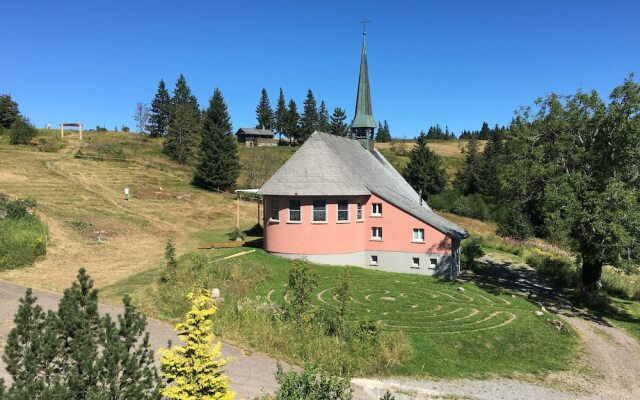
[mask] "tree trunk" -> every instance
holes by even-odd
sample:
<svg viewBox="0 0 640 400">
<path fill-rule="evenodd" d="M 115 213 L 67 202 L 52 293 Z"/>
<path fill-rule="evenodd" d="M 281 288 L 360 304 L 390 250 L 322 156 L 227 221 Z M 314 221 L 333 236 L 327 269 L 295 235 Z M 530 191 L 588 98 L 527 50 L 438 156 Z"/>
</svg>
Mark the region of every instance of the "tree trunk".
<svg viewBox="0 0 640 400">
<path fill-rule="evenodd" d="M 597 285 L 601 278 L 603 266 L 604 263 L 600 260 L 583 254 L 582 257 L 582 282 L 585 289 L 589 291 L 593 291 L 597 289 Z"/>
</svg>

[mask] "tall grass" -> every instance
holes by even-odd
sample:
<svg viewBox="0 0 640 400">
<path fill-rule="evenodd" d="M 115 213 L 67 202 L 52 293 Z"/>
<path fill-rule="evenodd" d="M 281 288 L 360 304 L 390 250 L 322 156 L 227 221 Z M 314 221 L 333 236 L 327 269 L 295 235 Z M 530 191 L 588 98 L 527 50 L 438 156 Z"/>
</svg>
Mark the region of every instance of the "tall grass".
<svg viewBox="0 0 640 400">
<path fill-rule="evenodd" d="M 8 218 L 0 219 L 0 270 L 18 268 L 32 264 L 36 259 L 46 253 L 46 248 L 48 231 L 46 226 L 35 216 L 29 215 L 22 218 Z"/>
</svg>

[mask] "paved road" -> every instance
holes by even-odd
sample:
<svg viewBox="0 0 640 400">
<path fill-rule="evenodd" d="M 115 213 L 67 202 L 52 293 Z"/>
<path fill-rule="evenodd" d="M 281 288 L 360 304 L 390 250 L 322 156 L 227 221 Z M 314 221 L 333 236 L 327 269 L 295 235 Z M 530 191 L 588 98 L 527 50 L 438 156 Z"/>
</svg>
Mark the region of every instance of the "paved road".
<svg viewBox="0 0 640 400">
<path fill-rule="evenodd" d="M 273 392 L 278 386 L 275 380 L 276 360 L 262 354 L 256 353 L 249 355 L 234 347 L 223 344 L 222 349 L 223 356 L 232 358 L 225 368 L 227 374 L 230 380 L 231 388 L 238 394 L 238 398 L 252 398 L 266 392 Z M 6 282 L 0 280 L 0 344 L 3 349 L 7 336 L 13 325 L 13 316 L 19 305 L 19 299 L 23 297 L 26 289 L 22 286 Z M 153 319 L 148 319 L 148 328 L 152 345 L 155 349 L 166 347 L 168 339 L 179 344 L 179 340 L 173 331 L 171 326 Z M 57 308 L 61 295 L 53 292 L 34 289 L 34 293 L 38 298 L 38 303 L 44 310 Z M 100 312 L 115 315 L 123 311 L 119 308 L 107 305 L 100 305 Z M 0 360 L 0 376 L 7 381 L 8 375 L 4 369 L 4 365 Z"/>
</svg>

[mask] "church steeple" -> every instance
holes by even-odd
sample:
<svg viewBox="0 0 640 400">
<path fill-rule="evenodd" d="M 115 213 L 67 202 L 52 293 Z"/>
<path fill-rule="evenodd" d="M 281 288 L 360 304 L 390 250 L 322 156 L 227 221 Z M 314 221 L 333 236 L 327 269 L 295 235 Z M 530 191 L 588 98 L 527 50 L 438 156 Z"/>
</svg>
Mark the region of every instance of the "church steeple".
<svg viewBox="0 0 640 400">
<path fill-rule="evenodd" d="M 372 112 L 370 89 L 369 84 L 368 69 L 366 53 L 366 31 L 363 31 L 363 39 L 359 77 L 355 111 L 355 115 L 350 127 L 351 137 L 355 139 L 373 139 L 373 134 L 376 124 Z"/>
</svg>

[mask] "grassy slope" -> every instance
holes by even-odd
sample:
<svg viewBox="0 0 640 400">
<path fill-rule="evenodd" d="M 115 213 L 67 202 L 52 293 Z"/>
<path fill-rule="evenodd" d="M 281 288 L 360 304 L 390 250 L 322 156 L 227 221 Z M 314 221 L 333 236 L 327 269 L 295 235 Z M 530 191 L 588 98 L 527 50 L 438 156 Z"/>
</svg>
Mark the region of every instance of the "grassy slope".
<svg viewBox="0 0 640 400">
<path fill-rule="evenodd" d="M 558 333 L 542 318 L 535 316 L 536 307 L 521 297 L 508 294 L 495 295 L 470 283 L 463 284 L 440 281 L 431 277 L 408 274 L 388 273 L 357 268 L 350 268 L 354 301 L 352 305 L 354 317 L 384 321 L 386 331 L 402 329 L 408 334 L 413 348 L 413 356 L 402 365 L 388 369 L 382 373 L 411 376 L 455 377 L 501 375 L 524 373 L 538 374 L 567 368 L 575 342 L 572 337 Z M 161 268 L 143 273 L 105 289 L 102 295 L 114 299 L 130 292 L 136 303 L 142 305 L 144 310 L 161 319 L 172 320 L 179 318 L 186 308 L 183 297 L 191 288 L 189 283 L 221 288 L 228 302 L 222 307 L 231 307 L 238 298 L 236 286 L 214 279 L 205 269 L 198 273 L 199 280 L 190 282 L 185 278 L 168 286 L 158 283 Z M 292 261 L 272 256 L 259 249 L 235 264 L 246 269 L 251 263 L 268 266 L 268 274 L 253 288 L 243 287 L 241 295 L 282 304 L 285 285 Z M 275 341 L 268 336 L 262 336 L 261 325 L 256 324 L 252 326 L 234 327 L 232 335 L 226 335 L 223 328 L 221 335 L 250 348 L 270 352 L 298 362 L 303 361 L 290 346 Z M 320 285 L 314 292 L 313 300 L 316 305 L 330 310 L 334 308 L 333 287 L 342 267 L 315 266 L 320 276 Z M 215 258 L 235 251 L 229 248 L 220 253 L 213 253 Z M 180 268 L 191 268 L 187 259 L 182 258 Z M 553 343 L 554 352 L 547 351 L 549 343 Z M 458 286 L 465 287 L 465 292 L 457 291 Z M 207 268 L 216 268 L 214 264 Z"/>
</svg>

